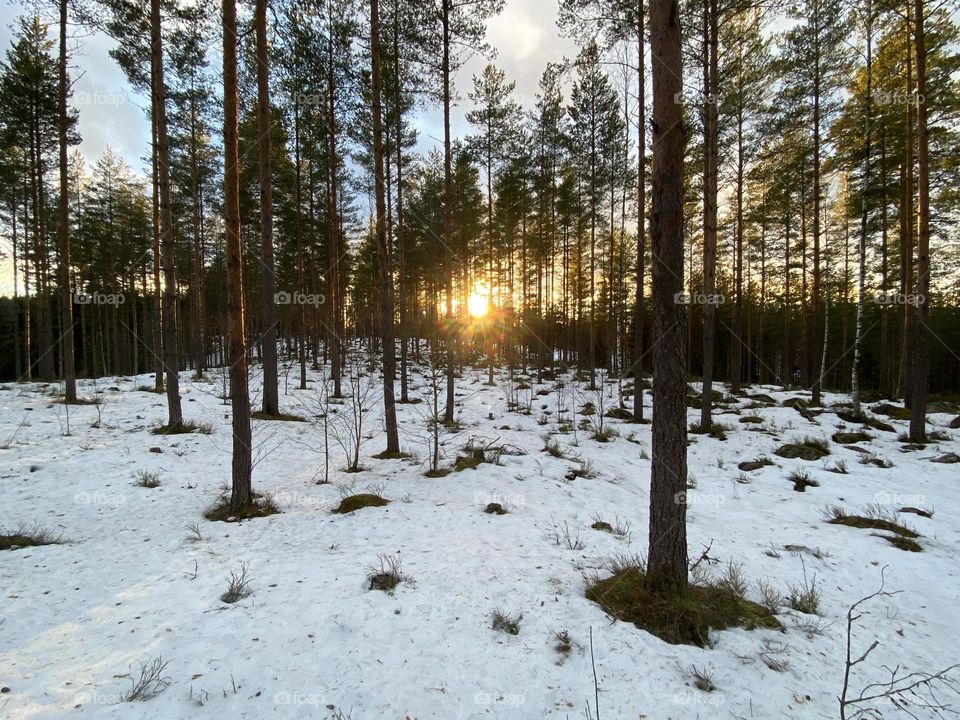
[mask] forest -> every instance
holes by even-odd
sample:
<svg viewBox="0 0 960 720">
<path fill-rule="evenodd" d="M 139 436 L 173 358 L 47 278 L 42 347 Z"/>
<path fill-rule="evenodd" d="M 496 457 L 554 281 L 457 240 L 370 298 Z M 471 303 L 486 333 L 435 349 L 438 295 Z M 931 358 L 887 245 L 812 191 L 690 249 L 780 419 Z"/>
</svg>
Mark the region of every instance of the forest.
<svg viewBox="0 0 960 720">
<path fill-rule="evenodd" d="M 556 717 L 946 717 L 956 713 L 955 598 L 960 406 L 960 10 L 955 0 L 412 0 L 34 0 L 4 10 L 11 40 L 0 56 L 0 482 L 10 502 L 0 515 L 0 578 L 12 589 L 0 619 L 11 644 L 0 652 L 0 714 L 18 718 L 64 717 L 78 706 L 105 718 L 135 702 L 134 717 L 527 718 Z M 93 155 L 83 124 L 118 102 L 136 103 L 147 127 L 136 157 L 109 146 Z M 536 92 L 518 90 L 516 46 L 497 47 L 489 28 L 502 16 L 576 52 L 524 56 Z M 122 96 L 77 89 L 97 68 L 84 53 L 95 38 L 125 78 Z"/>
</svg>

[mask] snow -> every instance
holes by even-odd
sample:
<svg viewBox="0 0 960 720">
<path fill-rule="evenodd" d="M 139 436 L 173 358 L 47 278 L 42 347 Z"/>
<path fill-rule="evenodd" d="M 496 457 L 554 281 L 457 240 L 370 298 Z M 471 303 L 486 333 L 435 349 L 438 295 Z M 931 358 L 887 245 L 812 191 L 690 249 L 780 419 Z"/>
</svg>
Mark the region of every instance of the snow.
<svg viewBox="0 0 960 720">
<path fill-rule="evenodd" d="M 763 425 L 740 424 L 734 413 L 718 407 L 717 421 L 730 426 L 726 440 L 691 434 L 688 533 L 692 560 L 709 544 L 711 557 L 741 563 L 749 581 L 768 580 L 782 592 L 815 576 L 822 590 L 820 632 L 812 635 L 795 625 L 817 619 L 781 607 L 785 631 L 732 629 L 713 633 L 713 648 L 673 646 L 628 624 L 612 620 L 584 596 L 585 578 L 604 571 L 610 556 L 645 552 L 649 496 L 650 426 L 605 420 L 621 434 L 606 444 L 591 439 L 589 431 L 553 435 L 570 460 L 543 453 L 546 433 L 557 429 L 555 383 L 535 384 L 531 415 L 508 409 L 505 370 L 494 387 L 485 385 L 486 369 L 468 369 L 457 383 L 459 432 L 442 432 L 445 467 L 472 436 L 527 451 L 440 478 L 427 478 L 429 381 L 414 367 L 411 395 L 424 403 L 398 406 L 402 446 L 413 459 L 373 460 L 385 446 L 377 406 L 366 420 L 360 473 L 348 474 L 342 449 L 331 445 L 332 484 L 315 484 L 323 466 L 323 428 L 313 423 L 254 421 L 254 490 L 272 493 L 283 513 L 238 523 L 207 522 L 201 515 L 229 481 L 231 437 L 222 376 L 212 371 L 203 382 L 181 376 L 185 418 L 211 424 L 213 433 L 158 437 L 148 430 L 166 420 L 164 397 L 140 390 L 151 376 L 80 381 L 81 395 L 102 394 L 103 404 L 69 407 L 51 401 L 56 385 L 20 384 L 0 388 L 0 526 L 34 525 L 63 533 L 64 544 L 0 551 L 0 686 L 0 718 L 211 718 L 581 718 L 595 700 L 589 636 L 592 632 L 602 718 L 835 717 L 842 682 L 847 607 L 878 588 L 884 565 L 887 589 L 904 592 L 871 600 L 854 629 L 855 655 L 877 640 L 878 648 L 853 674 L 853 691 L 886 677 L 885 664 L 909 672 L 938 670 L 956 661 L 959 472 L 955 465 L 932 463 L 929 458 L 960 450 L 960 432 L 946 428 L 950 415 L 929 416 L 951 439 L 907 453 L 896 439 L 907 423 L 889 419 L 897 432 L 869 431 L 876 439 L 860 444 L 894 463 L 890 469 L 860 463 L 858 453 L 831 442 L 831 455 L 819 462 L 779 459 L 775 447 L 807 434 L 828 439 L 844 423 L 828 411 L 809 421 L 789 406 L 745 409 L 742 397 L 735 412 L 762 417 Z M 832 503 L 856 513 L 874 502 L 893 512 L 906 504 L 936 510 L 931 519 L 905 513 L 900 519 L 921 533 L 922 553 L 903 552 L 867 530 L 825 524 L 821 511 Z M 167 661 L 168 688 L 147 702 L 122 703 L 140 664 L 158 656 Z M 381 555 L 400 556 L 406 580 L 391 594 L 368 590 L 367 576 Z M 286 388 L 281 371 L 281 409 L 302 416 L 316 413 L 319 382 L 298 391 L 293 367 Z M 389 506 L 333 515 L 342 493 L 381 486 Z M 230 606 L 220 601 L 229 573 L 246 565 L 254 594 Z M 516 637 L 490 629 L 495 609 L 523 617 Z M 589 528 L 597 515 L 632 525 L 627 539 Z M 821 485 L 797 494 L 786 476 L 794 468 L 806 468 Z M 566 525 L 584 544 L 580 550 L 550 542 L 551 530 Z M 739 483 L 738 463 L 761 456 L 776 461 Z M 141 469 L 159 473 L 160 488 L 138 488 L 132 478 Z M 565 479 L 577 457 L 592 464 L 595 477 Z M 706 694 L 693 685 L 692 667 L 707 672 L 717 690 Z M 568 657 L 556 652 L 554 633 L 567 630 L 575 645 Z M 510 512 L 502 516 L 484 514 L 487 502 L 505 502 Z M 821 558 L 783 550 L 788 543 L 823 551 Z M 779 401 L 805 394 L 754 386 Z M 606 384 L 605 407 L 616 405 L 617 383 Z M 781 673 L 764 664 L 762 653 L 788 664 Z M 599 400 L 581 383 L 576 404 Z M 826 471 L 841 458 L 847 462 L 847 475 Z M 847 399 L 827 393 L 825 406 Z M 188 540 L 195 522 L 203 540 Z"/>
</svg>

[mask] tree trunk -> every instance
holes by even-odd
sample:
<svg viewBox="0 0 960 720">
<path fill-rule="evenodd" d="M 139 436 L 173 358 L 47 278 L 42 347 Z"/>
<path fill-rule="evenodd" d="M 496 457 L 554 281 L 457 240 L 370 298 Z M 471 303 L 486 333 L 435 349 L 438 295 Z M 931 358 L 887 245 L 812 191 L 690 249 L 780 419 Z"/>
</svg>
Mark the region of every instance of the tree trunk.
<svg viewBox="0 0 960 720">
<path fill-rule="evenodd" d="M 451 91 L 450 82 L 450 0 L 442 0 L 443 55 L 442 62 L 444 145 L 444 239 L 446 246 L 445 293 L 446 309 L 446 402 L 444 414 L 444 423 L 453 423 L 455 398 L 454 391 L 455 370 L 454 365 L 455 356 L 454 349 L 455 330 L 453 326 L 453 290 L 452 285 L 454 257 L 453 250 L 453 217 L 452 213 L 453 191 L 451 165 L 451 143 L 450 120 Z"/>
<path fill-rule="evenodd" d="M 718 31 L 717 0 L 709 0 L 705 5 L 704 32 L 704 110 L 705 114 L 704 141 L 704 221 L 703 274 L 704 278 L 703 319 L 703 360 L 700 432 L 708 432 L 712 424 L 712 390 L 714 361 L 716 272 L 718 166 L 717 142 L 718 133 L 717 106 L 715 100 L 718 80 L 717 35 Z"/>
<path fill-rule="evenodd" d="M 224 155 L 224 190 L 229 341 L 230 392 L 233 436 L 231 509 L 236 511 L 252 504 L 251 475 L 252 471 L 250 411 L 244 316 L 242 252 L 240 234 L 238 130 L 237 107 L 236 10 L 235 0 L 223 0 Z"/>
<path fill-rule="evenodd" d="M 61 358 L 65 388 L 64 402 L 71 403 L 77 400 L 76 388 L 72 299 L 70 274 L 69 198 L 67 138 L 67 127 L 68 123 L 66 98 L 68 93 L 66 32 L 67 26 L 67 0 L 60 0 L 59 87 L 59 174 L 60 192 L 59 203 L 60 225 L 60 256 L 59 260 L 61 313 Z"/>
<path fill-rule="evenodd" d="M 163 316 L 163 361 L 165 366 L 166 390 L 168 409 L 168 428 L 173 431 L 182 425 L 181 399 L 179 392 L 176 307 L 177 293 L 175 266 L 175 247 L 172 225 L 169 161 L 163 58 L 160 0 L 151 0 L 151 60 L 153 99 L 153 106 L 156 122 L 156 155 L 157 159 L 161 247 L 164 283 L 162 308 Z"/>
<path fill-rule="evenodd" d="M 393 290 L 391 254 L 387 239 L 387 221 L 385 203 L 383 136 L 381 104 L 381 73 L 378 0 L 370 0 L 370 35 L 372 66 L 372 130 L 373 134 L 376 218 L 376 229 L 378 254 L 383 373 L 384 416 L 387 444 L 386 453 L 400 453 L 398 434 L 394 388 L 396 370 L 395 363 L 395 342 L 393 322 Z"/>
<path fill-rule="evenodd" d="M 277 331 L 276 282 L 274 269 L 271 158 L 271 115 L 269 89 L 269 60 L 266 25 L 266 0 L 256 0 L 254 21 L 256 38 L 257 72 L 257 109 L 260 197 L 262 301 L 263 305 L 262 359 L 263 379 L 262 412 L 266 415 L 279 415 L 277 355 Z M 306 291 L 300 287 L 301 293 Z"/>
<path fill-rule="evenodd" d="M 866 278 L 866 246 L 869 206 L 868 200 L 870 176 L 871 129 L 872 73 L 872 35 L 873 29 L 872 0 L 866 0 L 865 8 L 866 18 L 866 56 L 865 75 L 866 87 L 864 99 L 865 104 L 864 119 L 864 149 L 859 246 L 858 285 L 853 359 L 851 370 L 851 395 L 854 415 L 860 417 L 862 413 L 860 394 L 860 372 L 859 365 L 861 356 Z"/>
<path fill-rule="evenodd" d="M 915 0 L 915 22 L 914 35 L 917 79 L 917 199 L 918 203 L 917 226 L 916 291 L 911 299 L 914 305 L 914 318 L 911 377 L 912 391 L 910 430 L 911 441 L 919 442 L 925 439 L 926 410 L 929 387 L 929 344 L 928 340 L 930 271 L 929 254 L 929 170 L 926 92 L 926 54 L 924 20 L 924 0 Z"/>
<path fill-rule="evenodd" d="M 686 435 L 685 333 L 686 307 L 675 299 L 683 290 L 683 198 L 684 127 L 681 98 L 683 65 L 678 0 L 651 0 L 651 55 L 658 60 L 653 65 L 653 170 L 651 231 L 653 254 L 653 299 L 655 335 L 659 341 L 654 357 L 653 380 L 654 414 L 653 418 L 649 540 L 647 579 L 649 587 L 668 592 L 685 592 L 687 584 L 686 506 L 682 500 L 687 480 Z"/>
</svg>

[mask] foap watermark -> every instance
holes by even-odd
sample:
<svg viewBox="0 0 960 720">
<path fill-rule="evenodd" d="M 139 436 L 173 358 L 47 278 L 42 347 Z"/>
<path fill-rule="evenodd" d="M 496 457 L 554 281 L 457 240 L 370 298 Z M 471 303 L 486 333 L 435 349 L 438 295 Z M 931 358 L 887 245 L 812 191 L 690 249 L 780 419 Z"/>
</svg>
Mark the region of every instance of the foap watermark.
<svg viewBox="0 0 960 720">
<path fill-rule="evenodd" d="M 78 292 L 74 293 L 73 298 L 74 304 L 83 305 L 122 305 L 126 302 L 124 293 L 106 293 L 94 291 L 90 292 Z"/>
<path fill-rule="evenodd" d="M 685 88 L 679 92 L 674 94 L 673 99 L 674 103 L 683 105 L 702 106 L 711 105 L 718 106 L 720 101 L 718 96 L 714 93 L 705 94 L 698 88 Z"/>
<path fill-rule="evenodd" d="M 87 705 L 112 705 L 124 702 L 124 695 L 120 693 L 102 693 L 95 690 L 87 692 L 81 692 L 74 696 L 74 706 Z"/>
<path fill-rule="evenodd" d="M 889 292 L 880 292 L 874 298 L 874 303 L 881 305 L 906 305 L 919 306 L 925 303 L 925 296 L 921 294 L 904 293 L 895 291 Z"/>
<path fill-rule="evenodd" d="M 326 296 L 322 293 L 305 293 L 297 291 L 290 292 L 288 291 L 275 292 L 275 301 L 277 305 L 306 305 L 319 306 L 325 304 Z"/>
<path fill-rule="evenodd" d="M 74 503 L 78 505 L 93 505 L 113 507 L 117 507 L 122 506 L 125 502 L 125 498 L 121 495 L 117 494 L 96 492 L 93 493 L 80 491 L 73 496 Z"/>
<path fill-rule="evenodd" d="M 887 492 L 881 491 L 874 495 L 874 503 L 882 505 L 917 506 L 922 506 L 926 504 L 926 497 L 922 494 L 909 494 L 893 492 Z"/>
<path fill-rule="evenodd" d="M 681 705 L 710 706 L 718 706 L 724 704 L 725 700 L 724 696 L 718 693 L 708 693 L 700 691 L 696 691 L 692 690 L 681 690 L 674 694 L 672 699 L 674 704 Z"/>
<path fill-rule="evenodd" d="M 77 106 L 90 106 L 94 105 L 105 106 L 117 106 L 127 103 L 126 95 L 113 93 L 108 93 L 100 91 L 89 92 L 85 91 L 80 91 L 73 94 L 71 99 L 72 103 Z"/>
<path fill-rule="evenodd" d="M 696 292 L 691 294 L 685 293 L 675 293 L 674 298 L 675 304 L 686 305 L 719 305 L 725 303 L 725 297 L 719 293 L 708 294 Z"/>
<path fill-rule="evenodd" d="M 918 106 L 926 101 L 924 96 L 915 92 L 895 91 L 887 91 L 880 89 L 874 89 L 871 93 L 871 101 L 878 106 L 890 106 L 894 105 L 903 106 Z"/>
<path fill-rule="evenodd" d="M 486 692 L 479 692 L 474 695 L 474 703 L 478 705 L 492 705 L 496 704 L 515 707 L 525 704 L 525 695 L 516 693 Z"/>
<path fill-rule="evenodd" d="M 273 699 L 274 703 L 278 705 L 311 706 L 317 706 L 326 705 L 325 695 L 313 693 L 302 693 L 295 691 L 281 691 L 274 694 Z"/>
<path fill-rule="evenodd" d="M 701 493 L 693 493 L 687 490 L 675 493 L 674 498 L 675 504 L 680 505 L 692 506 L 701 505 L 709 505 L 718 506 L 724 504 L 726 500 L 725 496 L 721 494 Z"/>
<path fill-rule="evenodd" d="M 325 104 L 328 99 L 321 93 L 312 93 L 300 91 L 289 91 L 281 90 L 274 93 L 275 96 L 289 104 L 305 107 L 318 107 Z"/>
<path fill-rule="evenodd" d="M 527 505 L 526 496 L 522 494 L 492 494 L 476 493 L 474 496 L 474 503 L 485 507 L 490 504 L 496 503 L 501 505 L 506 509 L 518 509 Z"/>
</svg>

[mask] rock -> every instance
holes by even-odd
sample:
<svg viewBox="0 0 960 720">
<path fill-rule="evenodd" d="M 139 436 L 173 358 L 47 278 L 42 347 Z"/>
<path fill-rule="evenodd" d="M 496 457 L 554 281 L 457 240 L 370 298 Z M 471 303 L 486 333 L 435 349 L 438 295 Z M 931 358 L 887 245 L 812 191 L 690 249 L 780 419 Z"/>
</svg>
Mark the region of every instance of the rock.
<svg viewBox="0 0 960 720">
<path fill-rule="evenodd" d="M 954 429 L 960 429 L 960 415 L 959 415 L 952 420 L 951 420 L 949 424 L 949 428 Z"/>
<path fill-rule="evenodd" d="M 507 512 L 500 503 L 491 502 L 487 505 L 484 510 L 485 513 L 490 514 L 502 515 L 507 514 Z"/>
<path fill-rule="evenodd" d="M 161 449 L 158 445 L 153 447 L 149 448 L 149 452 L 159 454 L 163 452 L 162 447 Z"/>
<path fill-rule="evenodd" d="M 772 463 L 756 460 L 751 461 L 746 461 L 742 462 L 738 465 L 738 469 L 742 471 L 750 471 L 762 469 L 765 465 L 769 465 Z"/>
</svg>

